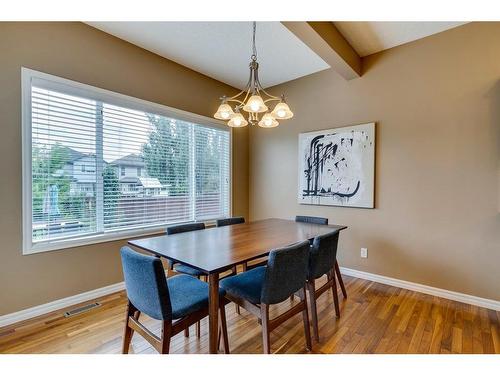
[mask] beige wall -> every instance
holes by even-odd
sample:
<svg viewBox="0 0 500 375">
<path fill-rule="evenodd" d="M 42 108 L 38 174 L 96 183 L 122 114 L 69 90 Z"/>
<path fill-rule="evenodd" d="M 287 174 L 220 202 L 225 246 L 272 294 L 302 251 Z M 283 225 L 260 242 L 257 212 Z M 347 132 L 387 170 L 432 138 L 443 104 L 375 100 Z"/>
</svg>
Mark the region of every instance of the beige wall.
<svg viewBox="0 0 500 375">
<path fill-rule="evenodd" d="M 0 169 L 1 173 L 0 194 L 0 315 L 5 314 L 121 281 L 122 277 L 118 254 L 118 250 L 125 240 L 27 256 L 21 256 L 21 184 L 21 65 L 30 68 L 143 99 L 211 117 L 217 106 L 217 98 L 225 93 L 231 94 L 235 89 L 118 39 L 81 23 L 0 23 Z M 233 214 L 248 216 L 248 142 L 246 129 L 236 129 L 233 135 Z"/>
<path fill-rule="evenodd" d="M 346 81 L 331 71 L 325 71 L 273 88 L 274 93 L 286 92 L 296 117 L 273 129 L 252 128 L 250 134 L 250 218 L 255 219 L 270 217 L 292 218 L 297 214 L 325 216 L 333 223 L 347 224 L 350 228 L 341 234 L 339 262 L 343 266 L 488 298 L 500 300 L 500 203 L 498 174 L 500 166 L 500 23 L 476 23 L 467 25 L 371 56 L 363 60 L 364 72 L 362 78 Z M 299 132 L 377 121 L 376 178 L 376 210 L 305 205 L 297 204 L 297 145 Z M 366 260 L 359 257 L 361 247 L 368 247 L 369 256 Z"/>
</svg>

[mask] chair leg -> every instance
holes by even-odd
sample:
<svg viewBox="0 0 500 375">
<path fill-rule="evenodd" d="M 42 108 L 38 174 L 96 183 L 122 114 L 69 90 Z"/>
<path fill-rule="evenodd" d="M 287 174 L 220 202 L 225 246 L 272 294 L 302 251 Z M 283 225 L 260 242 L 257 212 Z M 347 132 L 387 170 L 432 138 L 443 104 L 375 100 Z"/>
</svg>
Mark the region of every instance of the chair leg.
<svg viewBox="0 0 500 375">
<path fill-rule="evenodd" d="M 304 288 L 300 290 L 300 295 L 299 293 L 300 298 L 304 305 L 304 308 L 302 312 L 304 328 L 305 337 L 306 341 L 306 347 L 308 350 L 312 350 L 312 344 L 311 340 L 309 320 L 307 302 L 306 293 L 306 289 Z"/>
<path fill-rule="evenodd" d="M 163 321 L 162 333 L 161 344 L 161 354 L 168 354 L 169 352 L 171 338 L 172 330 L 171 322 Z"/>
<path fill-rule="evenodd" d="M 229 343 L 228 339 L 227 324 L 225 310 L 225 306 L 224 304 L 220 307 L 219 320 L 220 324 L 219 331 L 219 338 L 221 334 L 223 339 L 224 345 L 224 350 L 225 354 L 230 354 Z"/>
<path fill-rule="evenodd" d="M 133 329 L 129 327 L 129 320 L 130 316 L 133 316 L 136 311 L 135 307 L 129 302 L 128 303 L 125 324 L 124 334 L 123 338 L 122 351 L 123 354 L 128 354 L 129 349 L 133 333 Z"/>
<path fill-rule="evenodd" d="M 236 311 L 238 315 L 241 315 L 240 306 L 237 304 L 235 304 Z"/>
<path fill-rule="evenodd" d="M 339 284 L 341 288 L 344 299 L 348 298 L 347 297 L 347 294 L 343 281 L 341 273 L 339 267 L 337 260 L 335 263 L 335 273 L 339 282 Z"/>
<path fill-rule="evenodd" d="M 196 335 L 199 340 L 201 336 L 201 323 L 199 320 L 196 324 Z"/>
<path fill-rule="evenodd" d="M 337 317 L 339 318 L 340 316 L 339 302 L 338 297 L 336 281 L 335 273 L 332 269 L 332 271 L 330 271 L 330 278 L 332 282 L 332 290 L 335 308 L 335 312 Z"/>
<path fill-rule="evenodd" d="M 264 354 L 271 354 L 270 340 L 269 323 L 269 305 L 262 303 L 261 306 L 262 331 L 263 339 L 263 350 Z"/>
<path fill-rule="evenodd" d="M 316 281 L 312 280 L 307 282 L 307 289 L 309 293 L 309 302 L 311 309 L 311 315 L 313 331 L 314 338 L 318 343 L 319 341 L 319 333 L 318 322 L 317 307 L 315 295 L 315 282 Z"/>
<path fill-rule="evenodd" d="M 185 338 L 189 337 L 189 327 L 185 329 L 184 332 L 184 337 L 187 337 Z"/>
</svg>

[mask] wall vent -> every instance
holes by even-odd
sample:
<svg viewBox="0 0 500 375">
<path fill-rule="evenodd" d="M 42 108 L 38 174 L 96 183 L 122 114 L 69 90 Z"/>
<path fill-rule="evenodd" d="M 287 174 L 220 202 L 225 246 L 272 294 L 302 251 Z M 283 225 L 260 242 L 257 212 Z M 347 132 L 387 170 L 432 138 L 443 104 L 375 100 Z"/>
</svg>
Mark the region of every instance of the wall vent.
<svg viewBox="0 0 500 375">
<path fill-rule="evenodd" d="M 68 311 L 64 313 L 64 317 L 70 317 L 87 311 L 98 307 L 102 305 L 101 304 L 97 302 L 80 307 L 76 308 L 72 310 Z"/>
</svg>

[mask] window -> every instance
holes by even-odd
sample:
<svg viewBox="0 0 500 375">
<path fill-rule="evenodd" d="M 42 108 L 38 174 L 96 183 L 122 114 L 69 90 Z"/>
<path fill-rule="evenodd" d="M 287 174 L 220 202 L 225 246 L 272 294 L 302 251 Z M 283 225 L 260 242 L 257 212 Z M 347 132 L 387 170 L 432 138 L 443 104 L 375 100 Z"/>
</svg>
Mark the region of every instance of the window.
<svg viewBox="0 0 500 375">
<path fill-rule="evenodd" d="M 31 253 L 126 237 L 140 233 L 157 231 L 169 224 L 184 222 L 212 220 L 230 215 L 230 134 L 228 130 L 211 119 L 151 103 L 23 68 L 23 218 L 23 253 Z M 136 168 L 137 175 L 125 173 L 127 168 Z"/>
</svg>

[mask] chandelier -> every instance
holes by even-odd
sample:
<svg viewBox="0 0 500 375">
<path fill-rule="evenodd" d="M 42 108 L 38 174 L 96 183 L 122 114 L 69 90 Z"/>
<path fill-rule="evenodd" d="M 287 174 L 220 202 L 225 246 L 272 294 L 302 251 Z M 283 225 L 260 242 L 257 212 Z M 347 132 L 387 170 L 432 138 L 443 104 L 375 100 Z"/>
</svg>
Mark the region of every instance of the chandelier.
<svg viewBox="0 0 500 375">
<path fill-rule="evenodd" d="M 227 125 L 231 127 L 242 127 L 247 126 L 249 122 L 252 125 L 258 125 L 264 128 L 272 128 L 279 125 L 278 120 L 284 120 L 292 118 L 293 114 L 286 102 L 284 95 L 277 97 L 266 92 L 260 83 L 258 75 L 259 64 L 257 61 L 257 53 L 255 40 L 256 28 L 256 22 L 253 22 L 252 51 L 251 60 L 249 65 L 250 71 L 250 75 L 247 83 L 244 89 L 239 93 L 231 97 L 224 96 L 220 98 L 221 103 L 217 111 L 213 116 L 217 119 L 228 121 Z M 278 102 L 270 112 L 269 105 L 274 102 Z M 242 110 L 247 113 L 247 119 L 240 111 Z M 234 103 L 234 111 L 233 108 L 230 103 Z"/>
</svg>

